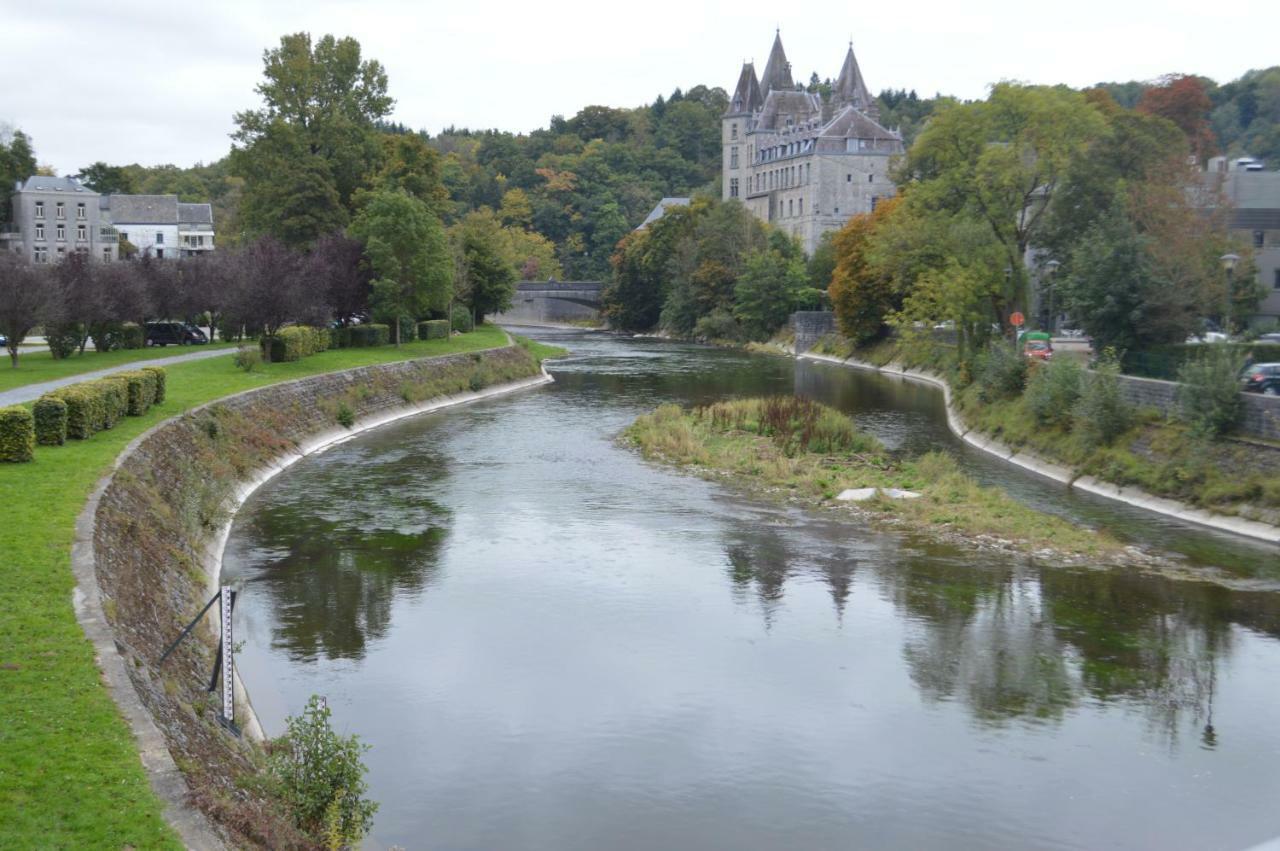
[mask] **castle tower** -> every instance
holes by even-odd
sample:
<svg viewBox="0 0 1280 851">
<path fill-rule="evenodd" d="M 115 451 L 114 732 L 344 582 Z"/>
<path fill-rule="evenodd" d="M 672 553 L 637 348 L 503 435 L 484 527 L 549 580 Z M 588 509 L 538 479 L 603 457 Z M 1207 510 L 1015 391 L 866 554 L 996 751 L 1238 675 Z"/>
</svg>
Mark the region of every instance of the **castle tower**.
<svg viewBox="0 0 1280 851">
<path fill-rule="evenodd" d="M 728 108 L 722 119 L 722 200 L 744 197 L 746 183 L 744 177 L 750 165 L 750 154 L 746 139 L 754 114 L 762 107 L 764 99 L 753 63 L 748 62 L 743 65 L 738 82 Z"/>
<path fill-rule="evenodd" d="M 763 94 L 767 95 L 771 91 L 780 91 L 793 90 L 795 86 L 791 74 L 791 66 L 786 57 L 780 38 L 780 30 L 775 33 L 775 39 L 768 58 L 761 83 Z"/>
<path fill-rule="evenodd" d="M 851 41 L 832 93 L 832 99 L 837 108 L 850 105 L 873 118 L 878 118 L 878 109 L 874 100 L 868 90 L 859 68 Z"/>
</svg>

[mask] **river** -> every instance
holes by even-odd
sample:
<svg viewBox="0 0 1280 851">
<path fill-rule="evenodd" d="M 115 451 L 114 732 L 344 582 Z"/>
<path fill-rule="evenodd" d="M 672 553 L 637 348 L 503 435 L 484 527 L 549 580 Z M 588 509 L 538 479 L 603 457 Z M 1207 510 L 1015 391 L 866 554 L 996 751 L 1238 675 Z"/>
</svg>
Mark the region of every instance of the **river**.
<svg viewBox="0 0 1280 851">
<path fill-rule="evenodd" d="M 369 743 L 370 795 L 382 804 L 368 847 L 455 849 L 1240 848 L 1280 834 L 1280 725 L 1274 724 L 1280 679 L 1280 562 L 1278 553 L 1071 491 L 968 449 L 948 432 L 937 390 L 837 366 L 586 332 L 540 330 L 531 334 L 572 349 L 571 358 L 550 363 L 553 386 L 393 423 L 303 460 L 256 491 L 236 518 L 224 561 L 224 578 L 238 585 L 239 668 L 269 735 L 312 694 L 327 695 L 337 728 Z M 796 391 L 837 406 L 892 447 L 952 449 L 974 474 L 1025 501 L 1175 557 L 1194 581 L 1101 566 L 1073 568 L 958 548 L 746 497 L 727 488 L 648 463 L 614 441 L 626 424 L 657 405 Z"/>
</svg>

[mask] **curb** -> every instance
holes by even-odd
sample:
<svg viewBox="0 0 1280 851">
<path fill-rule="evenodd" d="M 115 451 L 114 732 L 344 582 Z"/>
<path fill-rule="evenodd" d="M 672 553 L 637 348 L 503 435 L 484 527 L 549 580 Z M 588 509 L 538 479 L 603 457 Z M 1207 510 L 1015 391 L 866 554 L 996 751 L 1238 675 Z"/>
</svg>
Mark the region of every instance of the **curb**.
<svg viewBox="0 0 1280 851">
<path fill-rule="evenodd" d="M 819 354 L 801 353 L 796 358 L 829 363 L 932 385 L 943 392 L 947 422 L 950 430 L 966 443 L 1024 469 L 1079 490 L 1176 519 L 1184 522 L 1273 544 L 1280 544 L 1280 528 L 1261 522 L 1209 512 L 1174 500 L 1157 496 L 1136 488 L 1118 486 L 1090 476 L 1079 476 L 1069 468 L 1043 458 L 1029 451 L 1012 449 L 999 441 L 977 433 L 965 425 L 954 408 L 950 386 L 943 380 L 931 374 L 890 364 L 883 367 L 853 359 L 843 359 Z"/>
<path fill-rule="evenodd" d="M 199 851 L 221 851 L 227 847 L 206 815 L 187 802 L 191 790 L 170 754 L 165 739 L 134 688 L 112 630 L 102 609 L 101 591 L 97 581 L 94 539 L 97 511 L 102 497 L 121 465 L 154 433 L 189 415 L 235 397 L 290 383 L 279 382 L 212 400 L 161 421 L 133 439 L 113 461 L 110 469 L 97 483 L 76 520 L 71 565 L 76 584 L 71 597 L 76 618 L 94 648 L 95 662 L 110 694 L 133 735 L 153 792 L 164 803 L 164 816 L 187 848 Z M 236 510 L 253 491 L 301 458 L 319 452 L 362 433 L 408 417 L 511 393 L 555 381 L 542 365 L 540 375 L 510 383 L 405 406 L 356 421 L 351 430 L 339 428 L 317 434 L 237 488 L 226 523 L 211 539 L 203 564 L 212 594 L 219 584 L 221 558 Z M 237 670 L 235 676 L 246 717 L 244 731 L 248 737 L 261 742 L 265 736 Z M 369 368 L 364 366 L 331 374 Z"/>
</svg>

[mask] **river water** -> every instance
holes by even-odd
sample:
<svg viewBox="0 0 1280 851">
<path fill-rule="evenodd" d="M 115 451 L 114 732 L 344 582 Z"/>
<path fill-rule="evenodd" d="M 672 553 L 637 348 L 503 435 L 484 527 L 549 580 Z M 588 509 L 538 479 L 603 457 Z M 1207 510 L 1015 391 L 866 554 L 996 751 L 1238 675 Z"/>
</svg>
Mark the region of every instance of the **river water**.
<svg viewBox="0 0 1280 851">
<path fill-rule="evenodd" d="M 224 562 L 225 576 L 239 586 L 240 668 L 269 735 L 312 694 L 327 695 L 337 728 L 369 743 L 370 793 L 381 805 L 369 846 L 442 849 L 1240 848 L 1280 834 L 1280 554 L 1071 492 L 967 449 L 948 433 L 937 390 L 839 367 L 649 340 L 544 330 L 530 333 L 573 350 L 572 358 L 550 363 L 555 385 L 386 426 L 302 461 L 255 493 L 237 517 Z M 954 450 L 974 474 L 1039 506 L 1176 556 L 1185 571 L 1221 581 L 1175 579 L 1104 566 L 1076 568 L 960 549 L 748 498 L 729 489 L 647 463 L 614 441 L 621 428 L 661 402 L 693 403 L 794 390 L 838 406 L 893 447 Z"/>
</svg>

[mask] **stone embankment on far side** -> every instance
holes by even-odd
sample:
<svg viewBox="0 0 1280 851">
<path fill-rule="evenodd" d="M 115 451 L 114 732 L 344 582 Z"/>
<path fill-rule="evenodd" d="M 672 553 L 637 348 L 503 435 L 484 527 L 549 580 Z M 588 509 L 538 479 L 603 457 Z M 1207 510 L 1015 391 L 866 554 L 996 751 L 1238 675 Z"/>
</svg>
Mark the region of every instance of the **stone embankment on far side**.
<svg viewBox="0 0 1280 851">
<path fill-rule="evenodd" d="M 850 358 L 844 359 L 802 351 L 797 357 L 895 376 L 932 385 L 940 389 L 944 396 L 947 422 L 952 432 L 969 444 L 1018 466 L 1077 489 L 1205 527 L 1275 544 L 1280 544 L 1280 527 L 1249 519 L 1213 513 L 1176 501 L 1156 496 L 1136 488 L 1121 487 L 1090 476 L 1079 476 L 1071 469 L 1024 450 L 1017 450 L 968 428 L 955 409 L 949 384 L 936 375 L 891 364 L 880 366 Z"/>
<path fill-rule="evenodd" d="M 189 848 L 267 847 L 292 826 L 270 823 L 271 811 L 249 781 L 262 763 L 254 740 L 263 734 L 241 687 L 236 714 L 247 736 L 234 738 L 216 721 L 217 710 L 206 689 L 214 657 L 216 625 L 212 616 L 161 665 L 161 652 L 211 596 L 219 581 L 221 552 L 234 512 L 252 490 L 296 460 L 365 430 L 415 414 L 537 386 L 552 380 L 523 348 L 510 346 L 486 351 L 369 366 L 271 385 L 212 402 L 159 424 L 133 441 L 100 483 L 78 519 L 73 558 L 76 614 L 95 647 L 108 687 L 135 734 L 154 789 L 166 803 L 166 815 Z"/>
</svg>

